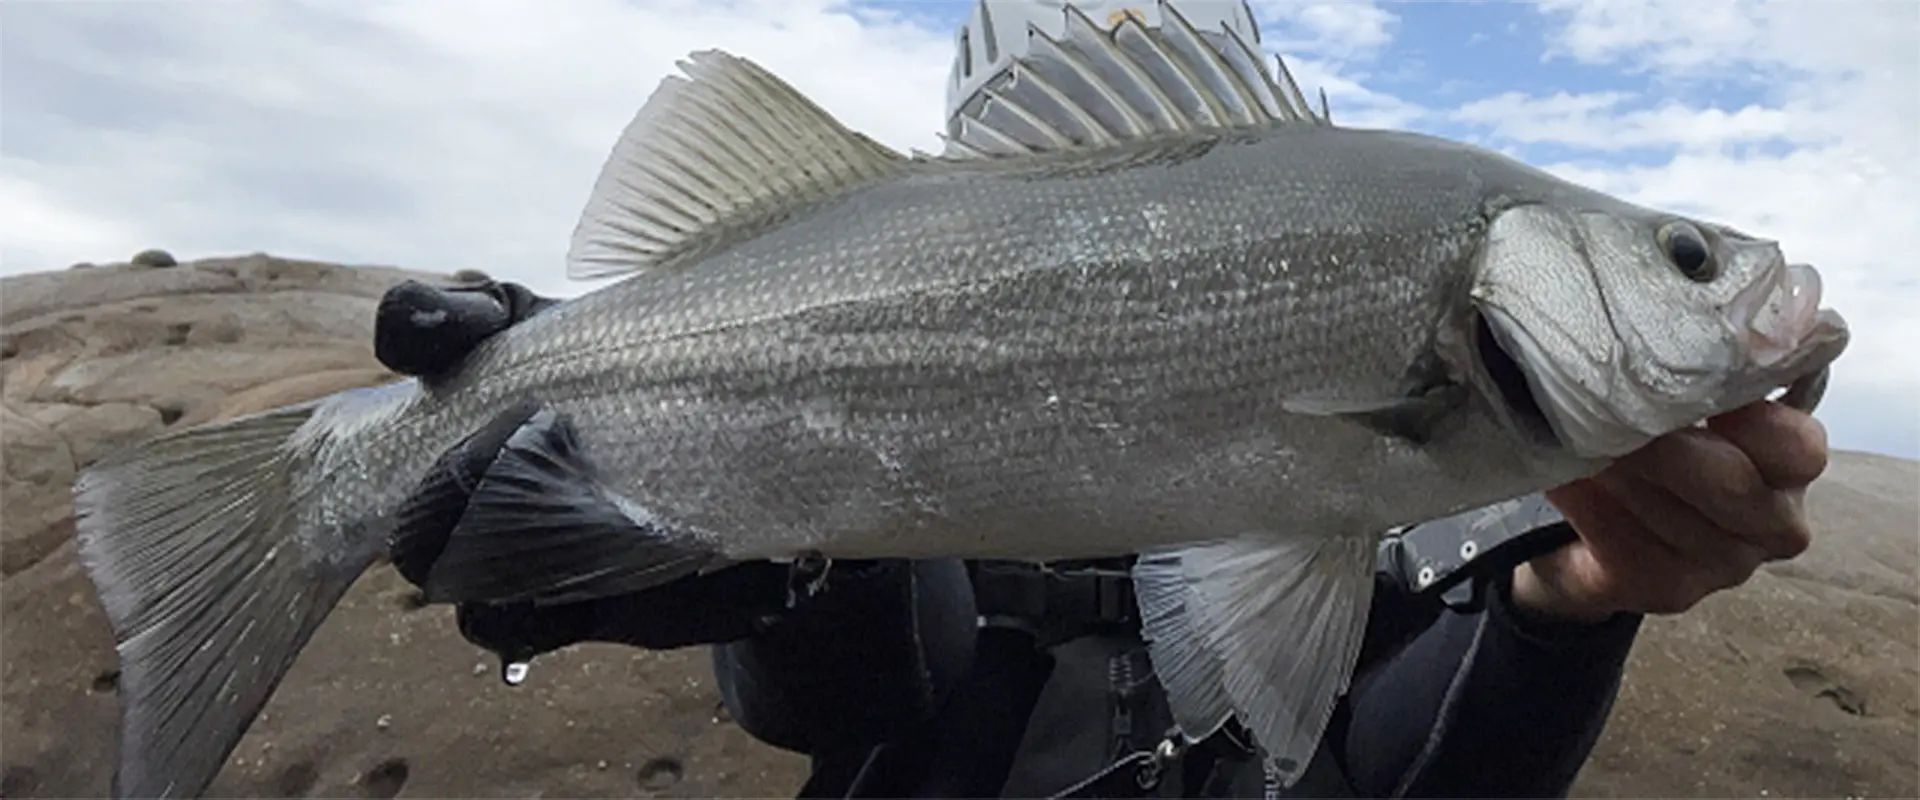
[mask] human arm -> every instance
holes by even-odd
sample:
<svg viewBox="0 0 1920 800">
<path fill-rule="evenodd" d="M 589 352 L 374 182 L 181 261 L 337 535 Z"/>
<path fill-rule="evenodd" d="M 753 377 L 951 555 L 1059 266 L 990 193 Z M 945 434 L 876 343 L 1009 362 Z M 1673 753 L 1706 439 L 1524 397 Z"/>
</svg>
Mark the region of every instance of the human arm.
<svg viewBox="0 0 1920 800">
<path fill-rule="evenodd" d="M 1466 614 L 1440 610 L 1388 584 L 1376 602 L 1374 625 L 1419 631 L 1402 646 L 1365 664 L 1330 733 L 1354 790 L 1365 796 L 1563 796 L 1589 756 L 1610 712 L 1627 658 L 1643 615 L 1682 613 L 1707 596 L 1745 582 L 1764 561 L 1793 557 L 1806 548 L 1810 534 L 1801 504 L 1805 487 L 1825 468 L 1826 442 L 1818 422 L 1801 412 L 1768 402 L 1723 415 L 1702 428 L 1670 434 L 1592 479 L 1548 492 L 1577 534 L 1576 542 L 1526 562 L 1495 582 L 1485 612 Z M 1370 638 L 1390 644 L 1402 639 L 1385 629 Z"/>
<path fill-rule="evenodd" d="M 1327 735 L 1353 792 L 1370 797 L 1431 796 L 1563 796 L 1604 728 L 1641 618 L 1628 612 L 1596 625 L 1548 619 L 1517 606 L 1512 599 L 1510 571 L 1492 581 L 1482 610 L 1463 612 L 1447 609 L 1396 584 L 1380 583 L 1373 611 L 1374 627 L 1417 630 L 1404 641 L 1384 630 L 1369 637 L 1393 648 L 1364 662 Z"/>
</svg>

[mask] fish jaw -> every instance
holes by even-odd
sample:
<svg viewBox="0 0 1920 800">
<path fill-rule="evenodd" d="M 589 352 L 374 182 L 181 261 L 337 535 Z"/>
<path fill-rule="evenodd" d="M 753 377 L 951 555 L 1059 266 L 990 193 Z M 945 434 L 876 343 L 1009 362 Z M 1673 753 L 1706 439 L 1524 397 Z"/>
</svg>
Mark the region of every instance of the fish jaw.
<svg viewBox="0 0 1920 800">
<path fill-rule="evenodd" d="M 1850 343 L 1850 327 L 1836 310 L 1820 307 L 1824 287 L 1818 271 L 1808 264 L 1781 264 L 1738 294 L 1728 308 L 1727 322 L 1749 354 L 1752 370 L 1760 377 L 1758 389 L 1769 392 L 1779 382 L 1765 379 L 1784 370 L 1796 375 L 1786 386 L 1779 402 L 1811 414 L 1819 406 L 1830 378 L 1831 365 Z"/>
</svg>

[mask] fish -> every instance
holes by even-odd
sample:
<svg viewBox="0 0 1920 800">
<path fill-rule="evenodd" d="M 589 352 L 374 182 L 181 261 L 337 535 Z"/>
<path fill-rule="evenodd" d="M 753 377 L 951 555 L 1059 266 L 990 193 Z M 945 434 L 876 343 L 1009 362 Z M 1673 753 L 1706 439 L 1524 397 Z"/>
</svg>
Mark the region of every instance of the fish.
<svg viewBox="0 0 1920 800">
<path fill-rule="evenodd" d="M 75 482 L 78 551 L 113 629 L 121 670 L 116 796 L 171 797 L 203 792 L 322 622 L 356 580 L 384 558 L 436 603 L 562 603 L 629 594 L 739 563 L 881 558 L 954 558 L 1045 561 L 1139 555 L 1133 572 L 1152 661 L 1183 735 L 1195 741 L 1238 719 L 1286 786 L 1299 778 L 1351 676 L 1371 598 L 1374 546 L 1382 531 L 1502 502 L 1591 475 L 1657 437 L 1779 392 L 1813 403 L 1850 338 L 1844 317 L 1822 304 L 1818 270 L 1786 259 L 1778 242 L 1594 191 L 1485 148 L 1412 132 L 1352 127 L 1263 104 L 1181 104 L 1174 82 L 1205 83 L 1191 62 L 1126 45 L 1129 27 L 1089 34 L 1076 22 L 995 95 L 1013 120 L 1034 102 L 1078 103 L 1082 128 L 1052 146 L 950 157 L 900 153 L 852 129 L 754 61 L 718 50 L 694 51 L 656 89 L 616 140 L 571 237 L 567 275 L 618 280 L 549 308 L 478 345 L 455 369 L 163 434 L 95 461 Z M 1072 73 L 1109 102 L 1072 101 L 1054 86 Z"/>
</svg>

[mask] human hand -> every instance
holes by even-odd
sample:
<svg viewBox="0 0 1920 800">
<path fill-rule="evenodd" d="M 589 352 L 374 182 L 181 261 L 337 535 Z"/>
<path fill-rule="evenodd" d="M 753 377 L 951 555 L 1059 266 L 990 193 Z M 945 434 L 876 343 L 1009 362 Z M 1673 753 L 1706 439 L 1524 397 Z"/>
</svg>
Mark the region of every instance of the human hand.
<svg viewBox="0 0 1920 800">
<path fill-rule="evenodd" d="M 760 625 L 792 611 L 784 603 L 791 569 L 785 564 L 761 561 L 733 565 L 715 572 L 690 576 L 656 588 L 622 595 L 558 605 L 468 602 L 457 603 L 456 623 L 463 638 L 510 661 L 522 661 L 581 642 L 605 642 L 655 650 L 669 650 L 696 645 L 726 643 L 752 635 Z"/>
<path fill-rule="evenodd" d="M 1709 420 L 1705 429 L 1694 428 L 1671 433 L 1626 456 L 1596 476 L 1550 490 L 1545 494 L 1578 533 L 1579 540 L 1516 568 L 1511 596 L 1518 607 L 1548 618 L 1593 623 L 1620 613 L 1681 614 L 1712 593 L 1743 584 L 1765 562 L 1796 557 L 1809 546 L 1811 533 L 1804 509 L 1804 489 L 1827 467 L 1828 449 L 1825 428 L 1808 414 L 1774 402 L 1759 402 Z"/>
<path fill-rule="evenodd" d="M 418 376 L 438 375 L 456 367 L 482 342 L 557 303 L 554 299 L 539 296 L 520 284 L 489 279 L 444 288 L 412 280 L 403 281 L 385 292 L 375 312 L 374 348 L 377 360 L 399 374 Z"/>
</svg>

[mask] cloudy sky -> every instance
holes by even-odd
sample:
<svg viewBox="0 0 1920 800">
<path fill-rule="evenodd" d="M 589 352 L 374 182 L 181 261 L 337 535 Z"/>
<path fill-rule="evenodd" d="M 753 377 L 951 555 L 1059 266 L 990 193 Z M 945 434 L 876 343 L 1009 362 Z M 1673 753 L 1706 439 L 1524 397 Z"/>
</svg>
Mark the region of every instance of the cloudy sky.
<svg viewBox="0 0 1920 800">
<path fill-rule="evenodd" d="M 678 57 L 715 46 L 761 61 L 849 123 L 896 147 L 937 150 L 952 37 L 971 0 L 69 0 L 7 0 L 0 47 L 0 270 L 8 274 L 125 258 L 142 247 L 163 246 L 183 258 L 250 252 L 447 271 L 470 266 L 564 295 L 584 289 L 565 280 L 562 261 L 574 220 L 613 139 Z M 1830 303 L 1845 311 L 1857 332 L 1823 413 L 1836 445 L 1920 457 L 1920 198 L 1920 4 L 1907 0 L 1549 0 L 1481 3 L 1254 0 L 1267 48 L 1287 56 L 1307 91 L 1327 90 L 1336 120 L 1350 125 L 1405 127 L 1477 142 L 1635 201 L 1704 216 L 1782 240 L 1790 257 L 1822 267 Z"/>
</svg>

